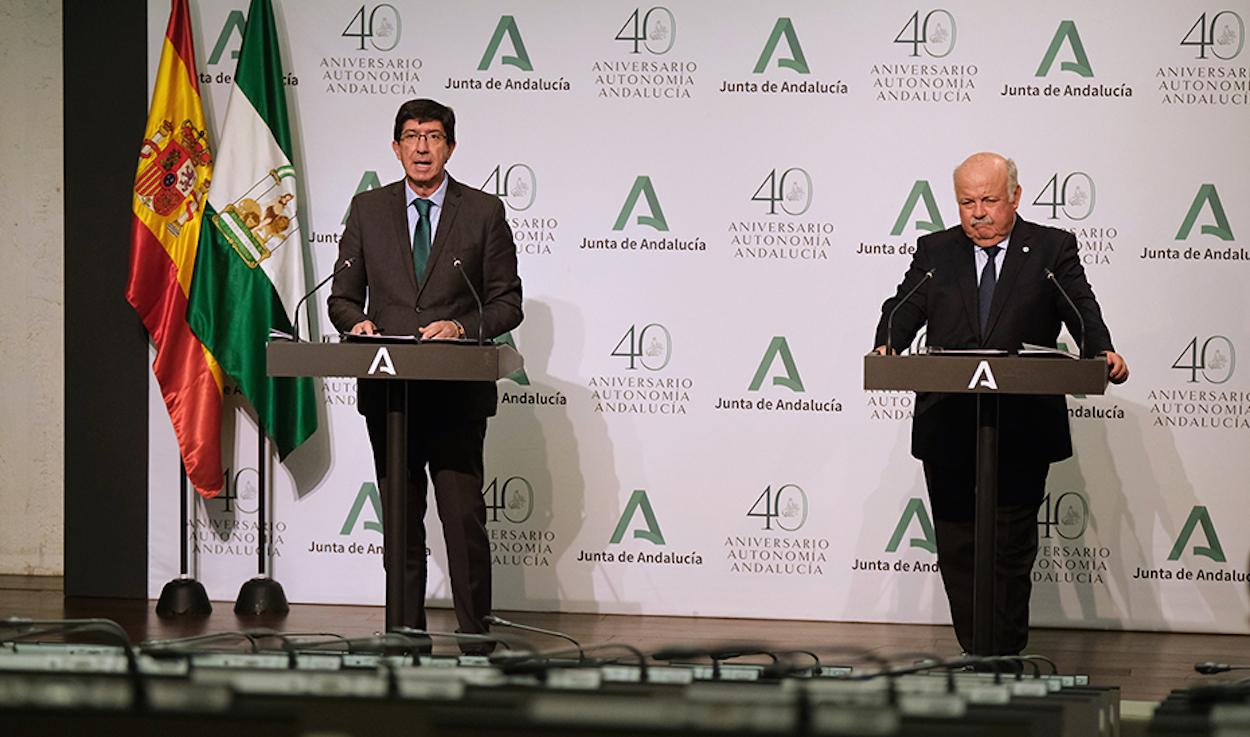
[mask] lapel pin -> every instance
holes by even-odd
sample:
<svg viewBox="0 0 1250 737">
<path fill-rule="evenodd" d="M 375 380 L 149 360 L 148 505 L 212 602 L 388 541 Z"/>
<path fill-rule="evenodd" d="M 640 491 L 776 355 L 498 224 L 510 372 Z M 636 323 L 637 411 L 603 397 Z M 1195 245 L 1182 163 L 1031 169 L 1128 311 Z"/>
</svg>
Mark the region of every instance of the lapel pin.
<svg viewBox="0 0 1250 737">
<path fill-rule="evenodd" d="M 1028 253 L 1030 249 L 1029 248 L 1028 246 L 1024 246 L 1022 249 L 1022 250 L 1024 253 Z"/>
</svg>

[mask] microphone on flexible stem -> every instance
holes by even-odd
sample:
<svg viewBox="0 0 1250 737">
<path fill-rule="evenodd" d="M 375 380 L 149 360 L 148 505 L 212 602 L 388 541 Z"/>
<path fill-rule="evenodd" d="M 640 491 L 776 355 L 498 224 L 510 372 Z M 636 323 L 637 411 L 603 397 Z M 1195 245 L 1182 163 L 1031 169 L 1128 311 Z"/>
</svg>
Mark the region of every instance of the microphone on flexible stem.
<svg viewBox="0 0 1250 737">
<path fill-rule="evenodd" d="M 1194 666 L 1195 671 L 1201 674 L 1208 675 L 1218 674 L 1236 670 L 1250 670 L 1250 665 L 1232 665 L 1224 663 L 1219 663 L 1208 661 L 1197 663 Z"/>
<path fill-rule="evenodd" d="M 322 280 L 302 297 L 297 304 L 294 313 L 295 317 L 293 327 L 293 341 L 300 342 L 299 327 L 300 309 L 309 298 L 327 283 L 343 271 L 352 267 L 353 263 L 353 259 L 344 259 L 341 265 L 334 269 L 331 274 Z"/>
<path fill-rule="evenodd" d="M 926 271 L 922 278 L 892 309 L 887 318 L 886 355 L 892 355 L 892 326 L 894 318 L 896 314 L 903 304 L 907 302 L 919 289 L 923 285 L 936 274 L 936 266 Z"/>
<path fill-rule="evenodd" d="M 1078 357 L 1085 358 L 1085 350 L 1084 350 L 1086 334 L 1084 320 L 1076 306 L 1066 291 L 1058 281 L 1055 275 L 1049 268 L 1043 267 L 1043 270 L 1047 278 L 1054 284 L 1065 300 L 1072 309 L 1077 318 L 1080 329 L 1079 352 Z"/>
<path fill-rule="evenodd" d="M 625 643 L 610 642 L 589 645 L 575 650 L 568 648 L 552 651 L 543 651 L 534 653 L 502 654 L 491 655 L 491 663 L 507 674 L 542 673 L 555 668 L 599 666 L 594 660 L 580 661 L 572 666 L 552 659 L 576 652 L 581 654 L 585 651 L 593 652 L 611 649 L 626 651 L 636 658 L 639 671 L 639 681 L 643 683 L 649 682 L 647 656 L 638 649 Z"/>
<path fill-rule="evenodd" d="M 687 660 L 699 657 L 706 657 L 710 659 L 712 680 L 721 680 L 721 661 L 730 659 L 749 654 L 770 654 L 775 664 L 778 659 L 762 648 L 754 645 L 740 644 L 733 644 L 716 648 L 693 645 L 682 645 L 666 647 L 652 653 L 651 657 L 656 660 L 666 661 Z"/>
<path fill-rule="evenodd" d="M 484 345 L 482 329 L 483 331 L 484 311 L 483 304 L 477 291 L 468 277 L 463 270 L 463 261 L 458 257 L 453 260 L 453 265 L 460 274 L 468 287 L 476 303 L 478 310 L 478 346 Z"/>
<path fill-rule="evenodd" d="M 802 674 L 817 674 L 821 672 L 822 664 L 820 658 L 814 653 L 807 650 L 784 650 L 768 654 L 775 658 L 774 662 L 763 669 L 760 673 L 760 678 L 783 678 L 791 675 Z M 802 665 L 796 664 L 793 655 L 805 655 L 813 661 L 811 665 Z"/>
<path fill-rule="evenodd" d="M 569 635 L 556 631 L 512 622 L 493 615 L 486 615 L 483 619 L 484 623 L 503 627 L 512 628 L 565 640 L 573 644 L 578 653 L 578 663 L 585 661 L 585 653 L 581 644 Z"/>
<path fill-rule="evenodd" d="M 394 628 L 389 632 L 410 637 L 415 636 L 436 639 L 447 639 L 462 644 L 500 644 L 507 650 L 517 650 L 516 643 L 506 638 L 488 634 L 484 634 L 453 632 L 441 632 L 405 627 Z"/>
</svg>

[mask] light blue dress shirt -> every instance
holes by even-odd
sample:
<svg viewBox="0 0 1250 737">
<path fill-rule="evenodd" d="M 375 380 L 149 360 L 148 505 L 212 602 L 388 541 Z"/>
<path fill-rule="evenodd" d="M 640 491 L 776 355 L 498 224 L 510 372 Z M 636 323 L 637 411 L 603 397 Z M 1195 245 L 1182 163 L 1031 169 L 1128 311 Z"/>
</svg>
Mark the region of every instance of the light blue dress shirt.
<svg viewBox="0 0 1250 737">
<path fill-rule="evenodd" d="M 430 211 L 431 238 L 430 242 L 432 248 L 439 224 L 448 185 L 449 177 L 444 173 L 443 181 L 435 192 L 428 198 L 432 204 Z M 419 213 L 413 203 L 418 197 L 405 180 L 404 189 L 406 196 L 406 211 L 408 224 L 409 244 L 411 249 L 412 236 L 415 231 L 419 218 Z"/>
</svg>

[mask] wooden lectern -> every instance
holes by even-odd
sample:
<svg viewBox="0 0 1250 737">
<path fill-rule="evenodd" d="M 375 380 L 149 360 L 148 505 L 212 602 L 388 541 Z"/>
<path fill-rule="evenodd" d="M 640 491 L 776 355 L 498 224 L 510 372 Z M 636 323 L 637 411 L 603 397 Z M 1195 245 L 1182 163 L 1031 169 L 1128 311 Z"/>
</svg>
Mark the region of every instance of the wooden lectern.
<svg viewBox="0 0 1250 737">
<path fill-rule="evenodd" d="M 1058 395 L 1071 394 L 1104 395 L 1108 381 L 1108 368 L 1105 359 L 1078 359 L 1050 355 L 1032 356 L 963 352 L 900 356 L 866 355 L 864 361 L 864 389 L 869 390 L 907 390 L 921 392 L 972 393 L 977 395 L 977 423 L 975 440 L 977 449 L 973 623 L 975 656 L 994 654 L 994 562 L 996 558 L 995 522 L 997 514 L 998 430 L 999 394 Z"/>
<path fill-rule="evenodd" d="M 436 341 L 425 343 L 380 340 L 314 343 L 274 339 L 267 345 L 267 372 L 273 376 L 329 376 L 389 380 L 387 390 L 387 478 L 401 482 L 385 484 L 386 511 L 383 521 L 384 555 L 386 575 L 386 631 L 406 625 L 403 594 L 406 540 L 405 522 L 407 463 L 407 380 L 458 381 L 494 381 L 523 368 L 523 359 L 512 346 L 448 341 Z"/>
</svg>

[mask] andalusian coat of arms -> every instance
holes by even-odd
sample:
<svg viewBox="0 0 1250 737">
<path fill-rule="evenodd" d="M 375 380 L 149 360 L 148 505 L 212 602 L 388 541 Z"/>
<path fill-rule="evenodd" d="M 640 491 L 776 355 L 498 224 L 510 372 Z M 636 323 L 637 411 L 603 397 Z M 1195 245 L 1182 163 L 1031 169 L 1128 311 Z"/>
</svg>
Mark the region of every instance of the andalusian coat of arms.
<svg viewBox="0 0 1250 737">
<path fill-rule="evenodd" d="M 255 268 L 298 231 L 295 198 L 295 175 L 293 167 L 285 165 L 269 171 L 267 176 L 213 216 L 212 221 L 247 265 Z"/>
</svg>

